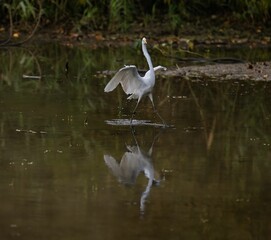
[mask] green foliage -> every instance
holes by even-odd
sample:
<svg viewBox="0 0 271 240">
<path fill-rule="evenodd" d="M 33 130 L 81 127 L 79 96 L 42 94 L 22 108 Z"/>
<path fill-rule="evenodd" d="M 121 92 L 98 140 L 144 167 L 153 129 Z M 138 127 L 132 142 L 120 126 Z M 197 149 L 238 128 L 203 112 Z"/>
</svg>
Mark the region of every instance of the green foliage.
<svg viewBox="0 0 271 240">
<path fill-rule="evenodd" d="M 88 25 L 92 26 L 97 27 L 96 18 L 98 11 L 98 9 L 97 8 L 93 6 L 89 3 L 89 6 L 86 8 L 85 9 L 83 13 L 82 18 L 80 20 L 80 25 L 83 26 L 88 26 Z"/>
<path fill-rule="evenodd" d="M 110 0 L 109 3 L 109 28 L 113 30 L 120 28 L 122 31 L 127 30 L 128 26 L 132 19 L 133 10 L 132 9 L 134 8 L 133 1 L 121 0 Z"/>
<path fill-rule="evenodd" d="M 14 0 L 16 1 L 11 1 L 11 3 L 6 3 L 3 5 L 5 9 L 6 8 L 10 9 L 14 19 L 17 19 L 24 22 L 29 21 L 30 21 L 36 18 L 36 5 L 34 0 Z"/>
<path fill-rule="evenodd" d="M 181 22 L 180 15 L 179 13 L 178 15 L 178 10 L 176 5 L 172 4 L 170 4 L 169 7 L 168 12 L 168 16 L 171 27 L 171 30 L 174 31 L 178 28 Z"/>
<path fill-rule="evenodd" d="M 244 9 L 244 14 L 242 15 L 244 19 L 259 20 L 261 20 L 265 22 L 270 18 L 271 3 L 270 0 L 242 0 L 241 3 L 243 3 L 241 7 Z"/>
<path fill-rule="evenodd" d="M 64 23 L 68 26 L 72 26 L 78 29 L 86 28 L 92 30 L 99 29 L 117 31 L 129 31 L 130 27 L 132 23 L 142 23 L 145 27 L 154 23 L 167 21 L 166 30 L 175 32 L 183 21 L 195 21 L 195 18 L 208 17 L 211 15 L 221 15 L 233 17 L 237 20 L 252 22 L 267 23 L 271 17 L 271 1 L 269 0 L 182 0 L 135 1 L 121 0 L 38 0 L 16 0 L 12 1 L 8 1 L 0 7 L 0 14 L 5 17 L 1 18 L 0 22 L 5 23 L 9 16 L 9 10 L 12 14 L 13 22 L 26 23 L 31 23 L 36 18 L 38 10 L 38 3 L 41 2 L 43 11 L 42 22 L 51 23 Z"/>
<path fill-rule="evenodd" d="M 26 1 L 20 1 L 19 6 L 18 4 L 18 9 L 19 13 L 18 14 L 22 16 L 22 18 L 26 20 L 31 18 L 31 17 L 35 18 L 35 8 L 33 4 L 33 3 L 28 0 L 24 0 Z"/>
</svg>

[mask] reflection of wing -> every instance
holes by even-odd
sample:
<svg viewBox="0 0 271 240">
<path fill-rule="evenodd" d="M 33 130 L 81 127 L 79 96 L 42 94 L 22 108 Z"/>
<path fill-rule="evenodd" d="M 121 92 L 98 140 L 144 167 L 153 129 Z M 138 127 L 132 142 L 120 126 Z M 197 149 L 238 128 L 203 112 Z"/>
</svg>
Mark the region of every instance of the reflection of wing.
<svg viewBox="0 0 271 240">
<path fill-rule="evenodd" d="M 121 174 L 120 169 L 120 167 L 116 160 L 111 156 L 107 155 L 104 155 L 104 160 L 106 164 L 112 171 L 115 176 L 119 178 Z"/>
<path fill-rule="evenodd" d="M 120 69 L 115 75 L 109 82 L 106 86 L 104 90 L 105 92 L 109 92 L 114 90 L 118 85 L 120 82 L 121 84 L 123 89 L 126 94 L 131 94 L 135 92 L 135 90 L 139 88 L 142 83 L 143 83 L 142 78 L 138 73 L 136 66 L 132 65 L 128 66 L 126 66 Z"/>
<path fill-rule="evenodd" d="M 128 184 L 134 184 L 136 180 L 137 177 L 141 171 L 143 171 L 141 159 L 141 155 L 130 152 L 125 152 L 121 160 L 120 165 L 112 156 L 106 155 L 104 155 L 104 160 L 106 164 L 112 171 L 114 175 L 115 176 L 120 180 L 118 181 Z"/>
<path fill-rule="evenodd" d="M 137 177 L 142 170 L 142 168 L 140 160 L 138 156 L 133 153 L 129 152 L 126 152 L 123 156 L 120 165 L 121 173 L 122 177 L 122 181 L 126 182 L 124 183 L 134 184 L 135 182 Z"/>
</svg>

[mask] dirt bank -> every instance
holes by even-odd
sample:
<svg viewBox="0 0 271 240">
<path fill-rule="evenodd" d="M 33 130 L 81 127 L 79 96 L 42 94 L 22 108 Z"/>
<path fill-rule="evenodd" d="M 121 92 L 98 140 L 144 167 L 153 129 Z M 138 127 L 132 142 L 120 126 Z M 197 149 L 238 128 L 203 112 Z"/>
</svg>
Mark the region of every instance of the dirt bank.
<svg viewBox="0 0 271 240">
<path fill-rule="evenodd" d="M 249 63 L 227 64 L 219 64 L 199 66 L 193 66 L 179 67 L 174 69 L 170 69 L 165 72 L 161 72 L 164 76 L 175 77 L 181 77 L 190 80 L 244 80 L 267 81 L 271 81 L 271 62 L 261 62 L 254 64 Z"/>
</svg>

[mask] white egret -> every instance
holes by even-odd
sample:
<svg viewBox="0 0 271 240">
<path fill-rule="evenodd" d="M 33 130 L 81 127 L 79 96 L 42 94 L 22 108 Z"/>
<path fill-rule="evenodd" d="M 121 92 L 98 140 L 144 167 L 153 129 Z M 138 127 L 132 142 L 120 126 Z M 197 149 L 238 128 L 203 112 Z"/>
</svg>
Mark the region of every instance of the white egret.
<svg viewBox="0 0 271 240">
<path fill-rule="evenodd" d="M 118 85 L 120 83 L 125 93 L 130 96 L 126 99 L 138 99 L 137 103 L 132 113 L 132 118 L 131 116 L 130 124 L 132 124 L 132 121 L 139 103 L 144 96 L 148 96 L 151 101 L 154 111 L 162 121 L 165 126 L 165 122 L 156 109 L 153 101 L 153 97 L 152 93 L 155 82 L 155 71 L 162 69 L 162 70 L 166 70 L 166 68 L 162 66 L 153 67 L 151 59 L 146 47 L 147 42 L 145 36 L 142 40 L 142 50 L 145 57 L 149 66 L 149 70 L 145 74 L 143 77 L 140 76 L 137 69 L 135 65 L 131 65 L 125 66 L 118 71 L 113 78 L 109 81 L 104 90 L 105 92 L 109 92 L 114 90 Z"/>
</svg>

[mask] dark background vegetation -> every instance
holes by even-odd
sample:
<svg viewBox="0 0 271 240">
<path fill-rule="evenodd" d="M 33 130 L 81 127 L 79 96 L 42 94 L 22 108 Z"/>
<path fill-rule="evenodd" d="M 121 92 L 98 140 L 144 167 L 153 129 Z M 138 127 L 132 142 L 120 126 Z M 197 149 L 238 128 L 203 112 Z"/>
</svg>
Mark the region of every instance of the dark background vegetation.
<svg viewBox="0 0 271 240">
<path fill-rule="evenodd" d="M 260 25 L 266 27 L 270 27 L 271 13 L 271 0 L 166 0 L 74 0 L 10 0 L 6 1 L 0 0 L 0 22 L 2 31 L 7 31 L 11 24 L 21 29 L 31 29 L 34 23 L 39 20 L 39 26 L 44 28 L 49 27 L 61 26 L 68 32 L 73 31 L 82 32 L 87 31 L 102 30 L 106 31 L 133 32 L 155 27 L 162 33 L 171 33 L 178 34 L 180 29 L 185 23 L 190 22 L 197 24 L 207 23 L 216 25 L 228 23 L 231 26 L 247 26 Z"/>
</svg>

